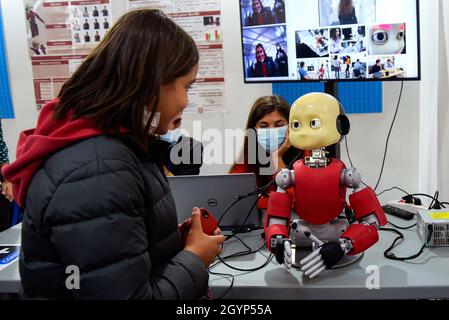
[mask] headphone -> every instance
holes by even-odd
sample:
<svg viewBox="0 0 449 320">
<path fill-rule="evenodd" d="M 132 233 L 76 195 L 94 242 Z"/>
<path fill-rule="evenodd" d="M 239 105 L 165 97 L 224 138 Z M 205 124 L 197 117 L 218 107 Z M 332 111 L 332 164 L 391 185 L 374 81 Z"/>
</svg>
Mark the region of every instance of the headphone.
<svg viewBox="0 0 449 320">
<path fill-rule="evenodd" d="M 340 113 L 336 120 L 336 124 L 337 130 L 342 137 L 346 135 L 350 132 L 350 123 L 349 119 L 345 114 L 344 108 L 343 107 L 340 101 L 337 99 L 339 105 Z"/>
</svg>

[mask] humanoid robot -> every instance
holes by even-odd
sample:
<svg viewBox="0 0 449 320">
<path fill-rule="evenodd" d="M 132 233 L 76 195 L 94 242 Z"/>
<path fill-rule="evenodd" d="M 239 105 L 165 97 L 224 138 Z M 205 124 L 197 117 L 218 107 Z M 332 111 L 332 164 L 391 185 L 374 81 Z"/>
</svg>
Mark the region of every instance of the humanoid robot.
<svg viewBox="0 0 449 320">
<path fill-rule="evenodd" d="M 370 55 L 402 54 L 404 50 L 406 45 L 405 40 L 405 24 L 385 24 L 383 25 L 378 25 L 374 26 L 370 29 L 369 36 L 370 39 L 369 44 L 369 48 L 368 50 Z"/>
<path fill-rule="evenodd" d="M 292 243 L 298 248 L 313 248 L 312 252 L 299 262 L 300 267 L 306 277 L 313 278 L 325 270 L 334 266 L 346 256 L 355 256 L 366 250 L 378 241 L 378 228 L 387 223 L 386 217 L 373 189 L 361 186 L 361 174 L 354 168 L 347 168 L 341 160 L 327 157 L 325 148 L 339 143 L 343 137 L 349 132 L 350 124 L 339 101 L 330 95 L 322 93 L 311 93 L 301 97 L 292 105 L 289 123 L 289 138 L 292 146 L 305 151 L 305 157 L 294 163 L 293 170 L 285 169 L 276 175 L 277 192 L 271 192 L 264 226 L 265 240 L 268 248 L 276 256 L 276 260 L 290 270 L 292 263 Z M 292 207 L 292 196 L 285 190 L 294 186 L 295 201 L 294 210 L 299 218 L 290 222 Z M 346 201 L 347 188 L 354 189 L 349 198 L 349 205 Z"/>
</svg>

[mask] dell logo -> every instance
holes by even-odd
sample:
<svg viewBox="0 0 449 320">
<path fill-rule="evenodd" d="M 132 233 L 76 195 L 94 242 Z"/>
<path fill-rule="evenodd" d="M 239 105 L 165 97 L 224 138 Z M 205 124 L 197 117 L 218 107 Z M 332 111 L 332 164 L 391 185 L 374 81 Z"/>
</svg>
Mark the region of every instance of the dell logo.
<svg viewBox="0 0 449 320">
<path fill-rule="evenodd" d="M 208 200 L 207 203 L 210 207 L 216 207 L 218 203 L 216 199 L 212 198 Z"/>
</svg>

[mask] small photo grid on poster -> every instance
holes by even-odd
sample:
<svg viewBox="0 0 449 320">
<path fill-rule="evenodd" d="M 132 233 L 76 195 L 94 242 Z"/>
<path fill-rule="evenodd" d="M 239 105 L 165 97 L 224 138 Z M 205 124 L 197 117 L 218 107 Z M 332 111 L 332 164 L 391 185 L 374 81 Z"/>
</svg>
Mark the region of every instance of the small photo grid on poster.
<svg viewBox="0 0 449 320">
<path fill-rule="evenodd" d="M 98 5 L 81 5 L 79 6 L 71 6 L 70 13 L 72 40 L 73 46 L 84 45 L 94 45 L 100 42 L 110 28 L 111 24 L 110 19 L 110 8 L 106 5 L 102 6 Z"/>
<path fill-rule="evenodd" d="M 204 16 L 203 18 L 204 32 L 204 41 L 209 42 L 220 42 L 222 39 L 221 24 L 221 20 L 220 22 L 221 16 L 219 15 L 212 15 L 210 16 Z"/>
<path fill-rule="evenodd" d="M 297 74 L 298 80 L 326 80 L 330 79 L 330 61 L 329 57 L 325 57 L 327 58 L 315 59 L 310 58 L 304 59 L 297 59 Z"/>
</svg>

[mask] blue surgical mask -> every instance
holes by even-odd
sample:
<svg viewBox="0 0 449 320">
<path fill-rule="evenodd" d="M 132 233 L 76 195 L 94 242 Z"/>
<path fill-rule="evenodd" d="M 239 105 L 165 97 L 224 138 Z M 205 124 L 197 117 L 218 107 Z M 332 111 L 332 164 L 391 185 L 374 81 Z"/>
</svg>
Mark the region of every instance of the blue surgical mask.
<svg viewBox="0 0 449 320">
<path fill-rule="evenodd" d="M 166 134 L 162 135 L 159 136 L 160 140 L 162 140 L 172 145 L 177 144 L 182 134 L 180 129 L 176 129 L 174 130 L 169 130 Z"/>
<path fill-rule="evenodd" d="M 257 135 L 258 143 L 267 151 L 272 152 L 277 150 L 284 142 L 286 138 L 287 126 L 282 127 L 274 128 L 263 128 L 257 129 Z"/>
</svg>

